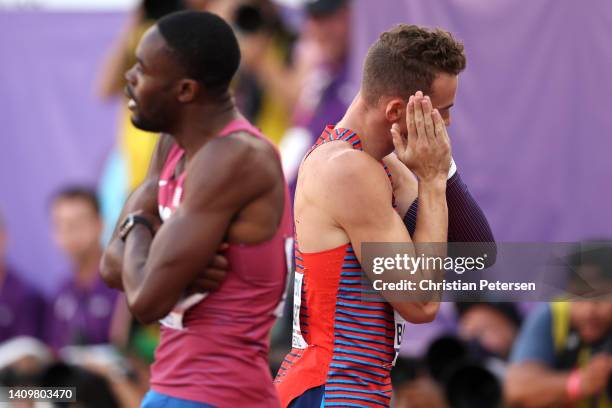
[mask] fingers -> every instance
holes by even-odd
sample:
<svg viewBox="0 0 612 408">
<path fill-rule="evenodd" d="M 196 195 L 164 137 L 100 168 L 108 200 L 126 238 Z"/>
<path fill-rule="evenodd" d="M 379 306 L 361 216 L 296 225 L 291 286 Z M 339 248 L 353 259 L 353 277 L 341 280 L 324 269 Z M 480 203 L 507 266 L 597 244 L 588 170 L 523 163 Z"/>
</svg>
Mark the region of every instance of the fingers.
<svg viewBox="0 0 612 408">
<path fill-rule="evenodd" d="M 401 135 L 399 127 L 400 126 L 395 123 L 394 123 L 391 128 L 391 132 L 395 149 L 399 152 L 403 152 L 406 148 L 406 143 L 404 139 Z"/>
<path fill-rule="evenodd" d="M 193 293 L 198 292 L 204 292 L 208 291 L 217 290 L 220 286 L 224 279 L 226 275 L 226 270 L 212 268 L 208 268 L 203 275 L 198 277 L 189 287 L 188 291 Z"/>
<path fill-rule="evenodd" d="M 220 282 L 224 279 L 227 273 L 227 270 L 215 268 L 214 267 L 210 267 L 206 269 L 205 274 L 201 276 L 196 279 L 196 282 L 200 280 L 210 280 Z"/>
<path fill-rule="evenodd" d="M 217 290 L 224 279 L 229 269 L 229 262 L 226 256 L 223 254 L 229 247 L 229 243 L 222 243 L 219 247 L 216 254 L 214 255 L 205 271 L 197 277 L 195 281 L 189 287 L 188 292 L 195 293 Z"/>
<path fill-rule="evenodd" d="M 419 90 L 415 95 L 413 100 L 414 104 L 414 120 L 417 134 L 419 138 L 427 138 L 425 127 L 424 115 L 423 110 L 423 93 Z"/>
<path fill-rule="evenodd" d="M 224 256 L 218 253 L 213 257 L 213 258 L 210 263 L 209 268 L 219 269 L 222 270 L 227 271 L 229 268 L 229 264 L 228 259 Z"/>
<path fill-rule="evenodd" d="M 429 96 L 425 96 L 422 101 L 422 107 L 424 119 L 424 126 L 427 137 L 430 142 L 434 142 L 436 137 L 434 127 L 434 123 L 432 119 L 432 105 Z"/>
<path fill-rule="evenodd" d="M 414 118 L 414 96 L 410 96 L 406 111 L 407 118 L 408 138 L 407 136 L 408 145 L 413 147 L 418 139 L 418 135 Z"/>
<path fill-rule="evenodd" d="M 187 294 L 199 293 L 203 293 L 211 291 L 218 290 L 221 284 L 221 282 L 216 281 L 208 279 L 200 279 L 191 284 L 187 289 Z"/>
<path fill-rule="evenodd" d="M 444 121 L 437 109 L 434 109 L 431 115 L 432 121 L 433 119 L 433 124 L 437 142 L 442 143 L 448 144 L 450 147 L 450 142 Z"/>
</svg>

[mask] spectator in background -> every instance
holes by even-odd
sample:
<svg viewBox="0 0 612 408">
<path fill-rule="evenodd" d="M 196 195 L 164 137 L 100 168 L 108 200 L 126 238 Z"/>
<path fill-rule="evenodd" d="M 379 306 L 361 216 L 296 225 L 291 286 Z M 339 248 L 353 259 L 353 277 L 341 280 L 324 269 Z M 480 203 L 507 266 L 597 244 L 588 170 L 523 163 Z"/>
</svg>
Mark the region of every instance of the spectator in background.
<svg viewBox="0 0 612 408">
<path fill-rule="evenodd" d="M 0 344 L 0 384 L 7 387 L 24 386 L 35 386 L 38 378 L 46 368 L 53 360 L 52 354 L 46 345 L 39 340 L 28 337 L 18 337 Z M 0 393 L 0 398 L 6 398 L 6 396 Z"/>
<path fill-rule="evenodd" d="M 187 5 L 194 9 L 212 12 L 224 18 L 235 30 L 241 47 L 242 61 L 235 85 L 237 104 L 251 121 L 276 143 L 280 143 L 285 175 L 293 192 L 299 163 L 319 135 L 320 129 L 339 120 L 352 100 L 353 93 L 348 84 L 348 60 L 350 40 L 350 0 L 311 0 L 305 5 L 306 21 L 299 40 L 286 27 L 276 6 L 270 0 L 187 0 Z"/>
<path fill-rule="evenodd" d="M 400 385 L 394 392 L 394 397 L 393 408 L 449 408 L 443 389 L 431 379 L 425 376 L 421 376 L 411 381 L 408 381 Z"/>
<path fill-rule="evenodd" d="M 521 316 L 514 303 L 497 303 L 491 302 L 477 303 L 460 303 L 456 304 L 459 316 L 458 333 L 460 338 L 471 343 L 484 358 L 494 358 L 502 360 L 507 360 L 521 325 Z"/>
<path fill-rule="evenodd" d="M 102 252 L 100 240 L 102 225 L 97 197 L 93 191 L 80 187 L 69 187 L 62 190 L 54 196 L 51 206 L 54 239 L 59 248 L 64 252 L 73 264 L 73 274 L 61 287 L 49 307 L 50 316 L 48 320 L 47 339 L 52 347 L 57 349 L 67 345 L 81 345 L 105 343 L 109 342 L 111 322 L 117 302 L 118 292 L 107 287 L 99 275 L 99 265 Z"/>
<path fill-rule="evenodd" d="M 58 362 L 47 367 L 45 371 L 40 375 L 37 386 L 45 388 L 58 388 L 62 389 L 74 387 L 76 391 L 76 401 L 71 403 L 57 404 L 54 406 L 62 406 L 84 408 L 107 408 L 134 407 L 134 401 L 129 399 L 124 400 L 111 385 L 109 379 L 100 374 L 82 367 L 70 365 L 60 362 Z"/>
<path fill-rule="evenodd" d="M 580 290 L 575 282 L 582 286 L 589 284 L 594 288 L 603 288 L 608 300 L 569 302 L 557 302 L 543 305 L 529 316 L 514 347 L 511 359 L 512 363 L 508 371 L 505 386 L 507 401 L 514 406 L 533 408 L 569 405 L 595 407 L 612 407 L 611 388 L 610 384 L 612 371 L 612 303 L 609 299 L 609 283 L 612 276 L 612 245 L 585 244 L 571 259 L 570 265 L 576 273 L 570 288 L 573 294 Z"/>
<path fill-rule="evenodd" d="M 433 321 L 427 324 L 420 324 L 405 323 L 405 332 L 411 334 L 403 337 L 399 355 L 404 358 L 419 358 L 424 355 L 432 341 L 444 335 L 454 335 L 457 331 L 457 313 L 454 303 L 450 302 L 442 302 L 438 313 Z"/>
<path fill-rule="evenodd" d="M 292 59 L 296 37 L 285 25 L 275 4 L 268 0 L 207 0 L 203 1 L 188 0 L 187 4 L 193 9 L 217 14 L 232 26 L 238 38 L 241 50 L 241 65 L 233 85 L 237 105 L 248 119 L 260 129 L 269 139 L 278 145 L 290 123 L 290 117 L 299 94 L 299 73 Z"/>
<path fill-rule="evenodd" d="M 40 337 L 42 333 L 42 319 L 44 307 L 44 301 L 38 292 L 28 283 L 19 277 L 19 273 L 9 266 L 6 259 L 7 237 L 6 227 L 0 213 L 0 343 L 17 336 L 23 336 Z"/>
<path fill-rule="evenodd" d="M 350 46 L 351 27 L 350 0 L 317 0 L 307 2 L 305 6 L 306 19 L 302 37 L 296 49 L 296 68 L 298 72 L 296 82 L 300 91 L 293 113 L 292 127 L 286 133 L 280 146 L 283 159 L 283 167 L 293 195 L 297 176 L 297 171 L 303 157 L 319 136 L 321 129 L 330 124 L 334 124 L 341 119 L 355 94 L 350 88 L 348 73 L 348 61 Z"/>
</svg>

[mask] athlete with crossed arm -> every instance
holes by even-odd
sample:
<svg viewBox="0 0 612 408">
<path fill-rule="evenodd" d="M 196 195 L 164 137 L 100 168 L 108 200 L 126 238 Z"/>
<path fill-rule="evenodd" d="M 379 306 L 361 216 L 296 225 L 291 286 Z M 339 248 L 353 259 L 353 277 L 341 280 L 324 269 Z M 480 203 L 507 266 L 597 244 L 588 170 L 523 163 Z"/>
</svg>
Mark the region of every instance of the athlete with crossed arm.
<svg viewBox="0 0 612 408">
<path fill-rule="evenodd" d="M 133 123 L 139 128 L 162 133 L 148 179 L 129 199 L 113 240 L 109 245 L 102 263 L 102 273 L 108 283 L 124 290 L 132 313 L 144 323 L 162 319 L 161 338 L 151 370 L 151 389 L 142 403 L 142 407 L 219 407 L 228 406 L 277 407 L 278 399 L 267 364 L 270 331 L 285 288 L 287 269 L 286 248 L 292 241 L 288 194 L 278 154 L 270 142 L 242 116 L 235 106 L 228 87 L 240 62 L 239 46 L 231 29 L 221 18 L 209 13 L 187 11 L 166 16 L 144 34 L 136 52 L 138 62 L 126 75 Z M 222 241 L 230 244 L 225 253 L 230 263 L 225 279 L 208 270 Z M 210 293 L 193 292 L 194 287 L 218 289 Z"/>
</svg>

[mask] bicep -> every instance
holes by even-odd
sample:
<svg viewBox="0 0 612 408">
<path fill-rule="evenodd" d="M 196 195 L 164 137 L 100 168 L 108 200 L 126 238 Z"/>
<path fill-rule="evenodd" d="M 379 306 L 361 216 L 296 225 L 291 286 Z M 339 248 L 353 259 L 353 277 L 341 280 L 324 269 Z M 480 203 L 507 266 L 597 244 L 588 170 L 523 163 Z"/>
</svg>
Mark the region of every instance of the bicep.
<svg viewBox="0 0 612 408">
<path fill-rule="evenodd" d="M 345 184 L 331 187 L 335 192 L 329 205 L 332 209 L 332 217 L 346 233 L 359 259 L 361 260 L 361 244 L 369 242 L 398 242 L 407 243 L 411 242 L 409 234 L 396 210 L 392 206 L 392 191 L 387 177 L 381 169 L 376 172 L 372 172 L 360 178 L 353 177 L 349 186 Z"/>
<path fill-rule="evenodd" d="M 370 242 L 410 243 L 411 239 L 409 234 L 397 212 L 389 205 L 387 209 L 381 209 L 378 211 L 367 211 L 367 206 L 362 209 L 366 211 L 359 211 L 363 216 L 362 218 L 344 219 L 344 223 L 343 227 L 346 231 L 360 261 L 362 256 L 362 244 Z"/>
</svg>

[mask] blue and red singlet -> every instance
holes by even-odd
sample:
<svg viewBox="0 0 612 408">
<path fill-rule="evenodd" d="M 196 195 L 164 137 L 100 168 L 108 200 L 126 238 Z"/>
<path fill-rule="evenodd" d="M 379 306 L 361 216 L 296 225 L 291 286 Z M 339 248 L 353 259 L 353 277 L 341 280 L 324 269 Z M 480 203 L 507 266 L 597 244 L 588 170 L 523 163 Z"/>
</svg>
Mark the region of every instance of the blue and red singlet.
<svg viewBox="0 0 612 408">
<path fill-rule="evenodd" d="M 363 296 L 362 281 L 363 275 L 361 266 L 350 243 L 331 249 L 315 253 L 302 253 L 296 241 L 295 254 L 296 265 L 294 293 L 294 313 L 292 350 L 286 357 L 275 379 L 282 406 L 300 406 L 300 398 L 311 398 L 313 390 L 321 395 L 316 406 L 369 407 L 389 407 L 392 390 L 391 385 L 391 371 L 400 342 L 403 329 L 403 320 L 380 295 Z M 325 143 L 339 140 L 348 143 L 355 149 L 363 150 L 359 136 L 351 130 L 328 126 L 310 151 Z M 312 400 L 305 405 L 312 405 Z"/>
</svg>

